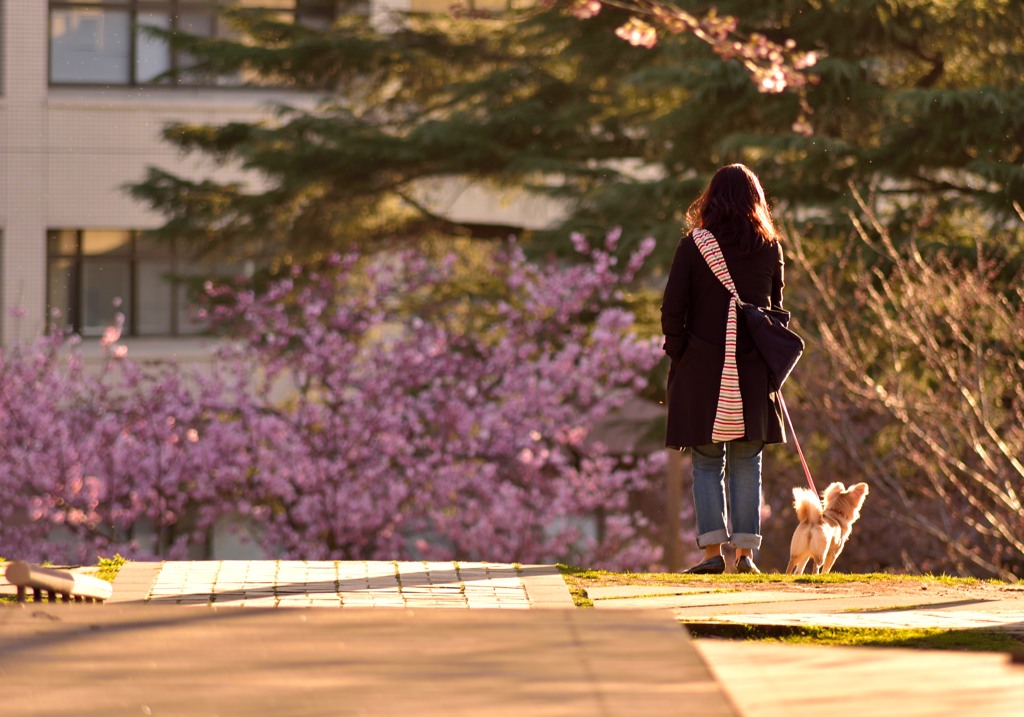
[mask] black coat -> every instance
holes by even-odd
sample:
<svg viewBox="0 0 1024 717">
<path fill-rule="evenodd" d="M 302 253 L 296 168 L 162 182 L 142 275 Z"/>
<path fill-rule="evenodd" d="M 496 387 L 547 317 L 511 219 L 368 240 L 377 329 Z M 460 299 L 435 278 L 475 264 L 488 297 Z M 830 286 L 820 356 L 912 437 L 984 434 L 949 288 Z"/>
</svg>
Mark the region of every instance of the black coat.
<svg viewBox="0 0 1024 717">
<path fill-rule="evenodd" d="M 667 393 L 668 415 L 666 445 L 675 449 L 710 444 L 722 375 L 729 294 L 707 265 L 691 235 L 686 235 L 677 248 L 666 287 L 661 311 L 662 327 L 665 338 L 664 349 L 671 361 Z M 741 313 L 739 318 L 736 354 L 746 433 L 743 440 L 771 443 L 786 442 L 778 398 L 769 385 L 767 368 L 754 347 Z M 729 235 L 716 235 L 730 273 L 743 301 L 765 307 L 782 308 L 784 261 L 781 245 L 777 242 L 744 255 Z"/>
</svg>

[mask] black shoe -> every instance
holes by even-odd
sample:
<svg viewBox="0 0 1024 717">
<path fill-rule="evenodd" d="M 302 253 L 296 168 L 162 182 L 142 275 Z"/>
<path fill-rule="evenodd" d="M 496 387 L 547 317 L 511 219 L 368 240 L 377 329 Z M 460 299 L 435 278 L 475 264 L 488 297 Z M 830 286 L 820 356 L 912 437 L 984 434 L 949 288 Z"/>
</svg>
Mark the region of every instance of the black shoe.
<svg viewBox="0 0 1024 717">
<path fill-rule="evenodd" d="M 719 555 L 708 559 L 684 571 L 684 574 L 721 574 L 725 572 L 725 561 L 723 556 Z"/>
<path fill-rule="evenodd" d="M 749 556 L 743 555 L 736 562 L 735 569 L 736 567 L 736 573 L 743 573 L 760 574 L 761 572 L 756 566 Z"/>
</svg>

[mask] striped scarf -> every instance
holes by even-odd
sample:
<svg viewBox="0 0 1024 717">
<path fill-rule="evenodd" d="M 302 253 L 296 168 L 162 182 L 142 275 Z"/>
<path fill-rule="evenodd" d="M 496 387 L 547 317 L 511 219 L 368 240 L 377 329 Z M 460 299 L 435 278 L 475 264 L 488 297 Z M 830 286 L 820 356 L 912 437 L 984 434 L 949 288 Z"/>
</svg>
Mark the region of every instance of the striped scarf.
<svg viewBox="0 0 1024 717">
<path fill-rule="evenodd" d="M 740 391 L 736 355 L 739 296 L 730 274 L 723 255 L 716 239 L 712 233 L 703 229 L 696 229 L 693 234 L 696 245 L 711 270 L 731 295 L 727 318 L 725 356 L 720 390 L 712 434 L 712 442 L 719 443 L 742 438 L 745 434 L 742 399 Z"/>
</svg>

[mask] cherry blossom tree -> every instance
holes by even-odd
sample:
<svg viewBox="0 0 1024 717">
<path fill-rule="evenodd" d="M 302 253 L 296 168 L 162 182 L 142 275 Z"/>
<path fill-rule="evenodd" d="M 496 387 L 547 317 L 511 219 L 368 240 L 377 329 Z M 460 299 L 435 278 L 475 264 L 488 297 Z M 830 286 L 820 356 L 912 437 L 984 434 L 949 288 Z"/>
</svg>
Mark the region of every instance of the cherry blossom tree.
<svg viewBox="0 0 1024 717">
<path fill-rule="evenodd" d="M 617 232 L 596 249 L 576 235 L 576 248 L 590 260 L 571 266 L 529 263 L 515 244 L 493 256 L 487 269 L 504 289 L 492 295 L 451 296 L 455 256 L 432 263 L 416 252 L 375 256 L 333 255 L 318 269 L 297 266 L 265 291 L 209 285 L 213 323 L 233 328 L 240 340 L 223 358 L 228 362 L 255 356 L 263 370 L 257 392 L 268 397 L 282 383 L 296 388 L 288 402 L 270 412 L 274 418 L 258 461 L 259 502 L 246 507 L 266 530 L 265 540 L 287 553 L 318 557 L 390 557 L 413 554 L 431 558 L 467 557 L 526 561 L 570 559 L 620 566 L 651 565 L 661 549 L 638 533 L 646 527 L 644 517 L 629 508 L 630 491 L 645 488 L 662 471 L 663 457 L 614 456 L 587 437 L 594 424 L 646 385 L 646 375 L 659 359 L 656 342 L 635 335 L 632 315 L 618 307 L 619 293 L 654 246 L 646 241 L 621 272 L 614 257 Z"/>
<path fill-rule="evenodd" d="M 572 240 L 585 261 L 572 264 L 529 262 L 513 242 L 476 268 L 481 290 L 471 295 L 457 292 L 458 257 L 432 258 L 421 252 L 332 255 L 316 266 L 293 266 L 260 290 L 246 283 L 207 284 L 205 311 L 213 326 L 224 332 L 224 346 L 208 372 L 192 371 L 173 364 L 139 365 L 126 354 L 118 321 L 102 339 L 107 358 L 100 368 L 84 365 L 75 339 L 54 334 L 0 355 L 0 487 L 0 554 L 65 562 L 117 551 L 132 557 L 203 555 L 215 525 L 227 516 L 240 516 L 258 529 L 258 540 L 271 555 L 313 559 L 404 558 L 572 561 L 614 567 L 647 568 L 660 560 L 660 538 L 633 498 L 662 477 L 664 455 L 617 455 L 589 437 L 592 428 L 644 387 L 660 355 L 656 340 L 638 337 L 632 314 L 622 307 L 622 293 L 654 245 L 646 240 L 622 267 L 615 257 L 617 231 L 596 247 L 577 234 Z"/>
<path fill-rule="evenodd" d="M 100 367 L 86 366 L 78 347 L 81 340 L 54 332 L 29 346 L 15 347 L 0 354 L 0 483 L 5 498 L 0 503 L 0 554 L 33 560 L 76 561 L 94 559 L 97 553 L 119 552 L 136 557 L 186 557 L 190 545 L 200 544 L 224 511 L 222 506 L 242 481 L 249 464 L 231 460 L 241 454 L 230 447 L 244 435 L 222 419 L 223 411 L 236 412 L 245 394 L 242 381 L 187 373 L 172 363 L 141 366 L 126 359 L 125 345 L 119 343 L 122 315 L 101 339 L 106 358 Z M 140 533 L 153 536 L 140 543 Z"/>
</svg>

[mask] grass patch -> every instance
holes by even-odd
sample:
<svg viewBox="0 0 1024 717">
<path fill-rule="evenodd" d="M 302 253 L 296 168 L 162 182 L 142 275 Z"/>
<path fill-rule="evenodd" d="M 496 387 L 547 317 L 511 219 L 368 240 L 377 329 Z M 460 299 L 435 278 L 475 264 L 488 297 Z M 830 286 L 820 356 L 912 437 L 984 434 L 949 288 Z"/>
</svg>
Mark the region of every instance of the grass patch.
<svg viewBox="0 0 1024 717">
<path fill-rule="evenodd" d="M 1024 637 L 1013 634 L 975 630 L 868 628 L 842 628 L 838 627 L 689 623 L 684 625 L 694 638 L 718 638 L 822 646 L 855 646 L 913 648 L 919 649 L 1018 653 L 1024 649 Z"/>
<path fill-rule="evenodd" d="M 95 574 L 98 578 L 111 582 L 116 578 L 121 568 L 128 561 L 118 553 L 111 558 L 104 558 L 100 557 L 98 561 L 98 568 Z"/>
<path fill-rule="evenodd" d="M 561 574 L 568 588 L 576 607 L 587 608 L 593 608 L 594 604 L 586 590 L 587 585 L 595 586 L 603 584 L 599 581 L 606 575 L 626 575 L 630 573 L 611 573 L 605 571 L 582 568 L 559 563 L 555 565 Z"/>
<path fill-rule="evenodd" d="M 1004 581 L 957 577 L 945 575 L 909 575 L 886 573 L 832 573 L 816 575 L 793 575 L 778 573 L 744 574 L 729 573 L 718 575 L 692 575 L 681 573 L 636 573 L 599 570 L 559 564 L 558 568 L 566 581 L 586 586 L 649 585 L 684 586 L 704 585 L 716 587 L 732 586 L 745 584 L 808 585 L 881 584 L 901 584 L 922 587 L 938 584 L 954 587 L 967 587 L 985 584 L 1006 585 Z"/>
<path fill-rule="evenodd" d="M 558 563 L 556 566 L 563 577 L 579 579 L 593 580 L 614 579 L 618 577 L 637 575 L 628 571 L 620 572 L 584 568 Z"/>
<path fill-rule="evenodd" d="M 585 588 L 569 585 L 569 591 L 575 606 L 581 608 L 594 608 L 594 603 L 590 598 Z"/>
<path fill-rule="evenodd" d="M 16 596 L 8 595 L 0 595 L 0 604 L 11 603 L 16 603 Z M 9 561 L 4 557 L 0 556 L 0 575 L 6 571 L 6 563 Z"/>
<path fill-rule="evenodd" d="M 935 603 L 915 597 L 927 595 L 933 600 L 945 600 L 944 604 L 984 601 L 992 597 L 999 599 L 1009 582 L 939 575 L 906 575 L 886 573 L 831 573 L 822 575 L 754 574 L 690 575 L 678 573 L 639 573 L 598 570 L 562 564 L 557 566 L 578 607 L 592 607 L 595 603 L 588 592 L 597 587 L 631 586 L 636 600 L 656 591 L 644 591 L 644 587 L 699 589 L 703 592 L 780 592 L 803 596 L 846 597 L 869 596 L 879 602 L 888 602 L 884 596 L 892 597 L 891 607 L 857 608 L 851 612 L 888 611 L 932 607 Z M 753 625 L 705 622 L 688 625 L 695 637 L 715 637 L 745 640 L 767 640 L 818 645 L 881 646 L 970 651 L 1007 652 L 1024 656 L 1024 637 L 998 631 L 931 629 L 830 628 L 813 626 Z"/>
</svg>

